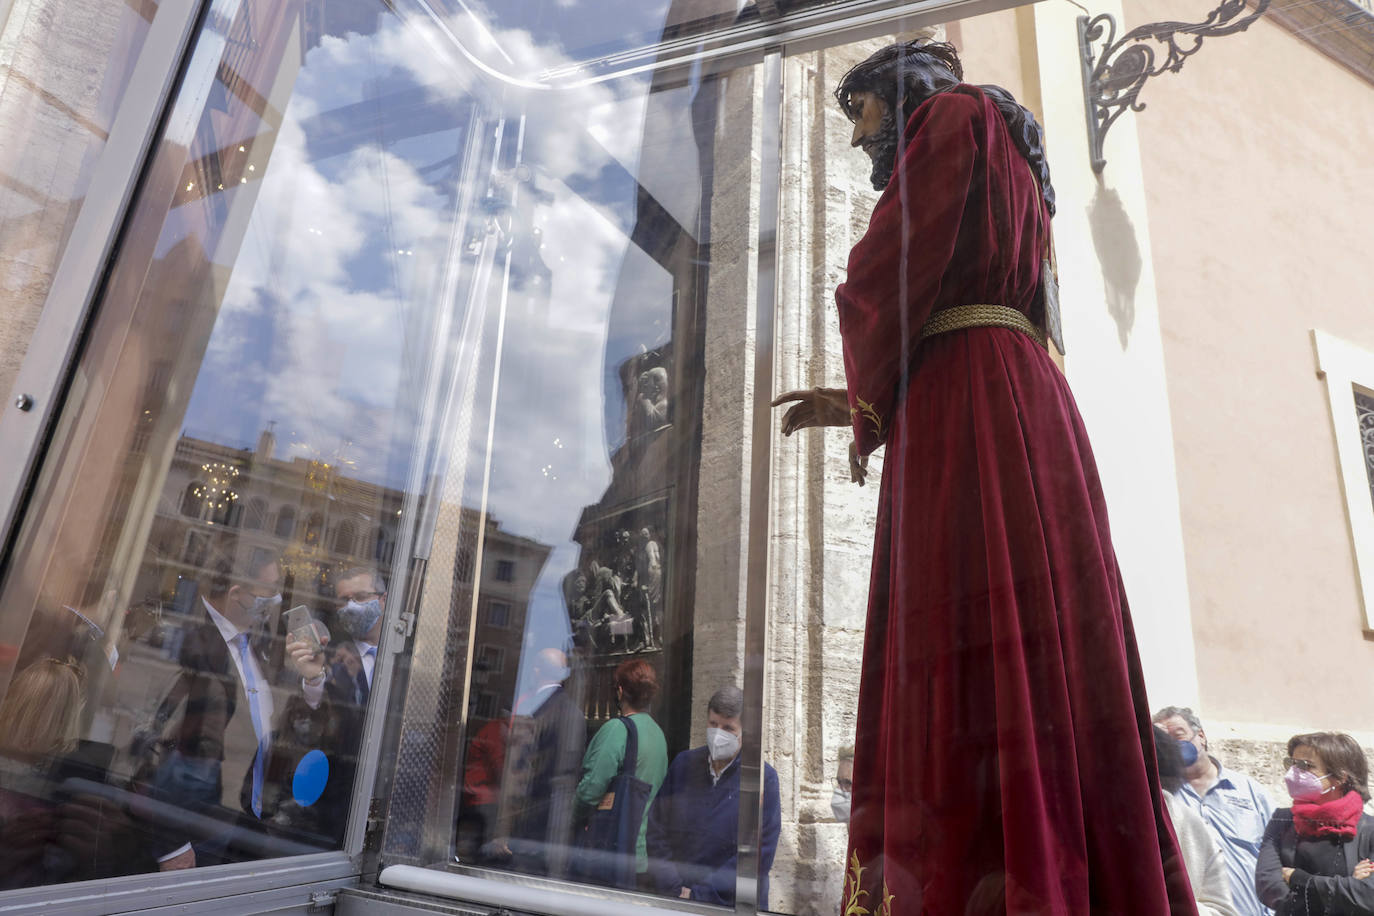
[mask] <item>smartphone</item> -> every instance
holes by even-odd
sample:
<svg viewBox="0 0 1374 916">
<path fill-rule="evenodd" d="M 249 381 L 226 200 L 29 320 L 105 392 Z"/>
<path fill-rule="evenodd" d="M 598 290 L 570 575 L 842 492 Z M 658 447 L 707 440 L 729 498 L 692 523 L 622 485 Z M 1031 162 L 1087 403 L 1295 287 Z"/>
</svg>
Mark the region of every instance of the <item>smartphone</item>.
<svg viewBox="0 0 1374 916">
<path fill-rule="evenodd" d="M 287 625 L 288 633 L 291 639 L 307 643 L 312 646 L 315 653 L 323 652 L 323 646 L 320 640 L 313 618 L 305 604 L 290 609 L 287 613 Z"/>
</svg>

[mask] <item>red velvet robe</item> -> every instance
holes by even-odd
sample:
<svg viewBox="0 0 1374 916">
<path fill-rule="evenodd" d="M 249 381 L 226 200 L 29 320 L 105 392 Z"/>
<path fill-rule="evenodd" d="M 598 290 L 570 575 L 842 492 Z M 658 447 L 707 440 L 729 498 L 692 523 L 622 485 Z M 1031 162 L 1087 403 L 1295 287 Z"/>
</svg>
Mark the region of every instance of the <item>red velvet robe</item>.
<svg viewBox="0 0 1374 916">
<path fill-rule="evenodd" d="M 853 806 L 843 914 L 856 904 L 873 914 L 1190 914 L 1196 911 L 1157 781 L 1149 712 L 1127 605 L 1110 539 L 1105 502 L 1086 433 L 1064 378 L 1044 348 L 1019 331 L 986 327 L 955 331 L 919 342 L 919 330 L 932 311 L 964 304 L 999 304 L 1029 314 L 1037 295 L 1047 214 L 1028 167 L 994 104 L 972 86 L 930 98 L 909 117 L 896 169 L 849 261 L 848 281 L 836 290 L 854 432 L 863 455 L 885 443 L 857 727 Z"/>
</svg>

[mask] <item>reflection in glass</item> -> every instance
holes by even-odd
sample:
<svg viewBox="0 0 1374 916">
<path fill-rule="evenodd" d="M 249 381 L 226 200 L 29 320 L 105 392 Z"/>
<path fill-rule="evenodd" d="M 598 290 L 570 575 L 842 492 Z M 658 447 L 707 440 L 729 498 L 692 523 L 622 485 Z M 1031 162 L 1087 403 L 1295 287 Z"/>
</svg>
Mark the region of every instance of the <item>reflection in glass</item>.
<svg viewBox="0 0 1374 916">
<path fill-rule="evenodd" d="M 5 50 L 5 67 L 0 79 L 0 117 L 6 128 L 0 157 L 0 284 L 7 306 L 0 313 L 0 340 L 4 341 L 7 359 L 0 361 L 0 393 L 9 391 L 51 287 L 53 277 L 100 158 L 158 6 L 154 2 L 131 4 L 116 0 L 93 0 L 81 4 L 48 3 L 34 9 L 5 7 L 0 19 L 0 44 Z"/>
<path fill-rule="evenodd" d="M 692 778 L 675 800 L 686 812 L 699 803 L 697 776 L 716 786 L 704 759 L 708 699 L 722 686 L 739 691 L 738 645 L 744 597 L 738 578 L 721 577 L 719 602 L 699 603 L 699 569 L 719 570 L 698 548 L 738 558 L 741 532 L 739 506 L 723 499 L 710 506 L 711 531 L 701 535 L 704 371 L 711 346 L 729 369 L 720 374 L 722 399 L 743 398 L 743 303 L 748 302 L 753 264 L 736 250 L 754 229 L 759 190 L 748 166 L 755 114 L 752 70 L 724 74 L 674 75 L 556 93 L 519 95 L 497 133 L 498 158 L 486 206 L 495 216 L 477 252 L 479 275 L 491 278 L 473 292 L 471 353 L 443 440 L 451 454 L 435 505 L 426 581 L 420 605 L 381 854 L 388 860 L 432 864 L 455 856 L 458 865 L 654 892 L 726 905 L 734 902 L 741 770 L 737 747 L 722 759 L 708 848 L 655 843 L 652 825 L 670 765 Z M 742 455 L 740 432 L 715 432 L 722 467 Z M 718 267 L 709 245 L 718 231 L 731 255 Z M 443 764 L 456 795 L 427 775 Z M 719 341 L 706 340 L 713 308 L 721 317 Z M 559 58 L 558 50 L 536 42 L 534 52 Z M 700 823 L 670 828 L 685 837 Z"/>
<path fill-rule="evenodd" d="M 737 741 L 709 756 L 708 737 L 741 733 L 742 485 L 747 368 L 743 303 L 753 302 L 758 199 L 754 70 L 678 73 L 558 94 L 490 98 L 465 64 L 454 68 L 424 20 L 373 2 L 243 3 L 214 4 L 135 204 L 0 596 L 2 619 L 33 621 L 5 667 L 18 703 L 29 680 L 72 673 L 77 692 L 42 745 L 18 749 L 13 787 L 50 827 L 75 804 L 96 812 L 97 847 L 129 854 L 61 865 L 73 838 L 51 829 L 14 880 L 27 884 L 337 849 L 346 828 L 369 710 L 391 688 L 376 680 L 400 645 L 385 744 L 390 763 L 380 852 L 390 860 L 481 867 L 733 903 L 743 770 Z M 657 792 L 673 768 L 714 792 L 709 851 L 651 840 Z M 611 831 L 596 827 L 629 794 L 644 801 Z M 763 790 L 776 812 L 777 775 L 767 767 Z M 537 45 L 548 65 L 570 62 L 553 45 Z M 513 25 L 494 33 L 505 44 L 529 36 Z M 703 487 L 704 465 L 727 469 Z M 625 767 L 634 727 L 636 764 Z"/>
<path fill-rule="evenodd" d="M 461 88 L 432 92 L 399 19 L 379 3 L 216 3 L 147 176 L 81 363 L 0 600 L 5 620 L 30 620 L 27 638 L 4 659 L 9 721 L 30 722 L 39 686 L 56 699 L 47 728 L 16 728 L 1 771 L 10 887 L 337 848 L 343 836 L 386 607 L 416 495 L 408 483 L 425 459 L 437 332 L 461 298 L 451 252 L 462 249 L 460 191 L 472 108 Z"/>
</svg>

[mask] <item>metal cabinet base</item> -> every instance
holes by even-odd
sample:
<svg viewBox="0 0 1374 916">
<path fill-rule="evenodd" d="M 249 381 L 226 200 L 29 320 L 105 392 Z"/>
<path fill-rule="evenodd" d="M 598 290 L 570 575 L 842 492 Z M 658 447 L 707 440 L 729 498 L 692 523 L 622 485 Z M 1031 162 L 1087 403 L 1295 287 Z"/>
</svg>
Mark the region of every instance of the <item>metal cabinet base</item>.
<svg viewBox="0 0 1374 916">
<path fill-rule="evenodd" d="M 490 916 L 494 908 L 487 906 L 466 905 L 425 895 L 389 890 L 382 891 L 352 888 L 340 891 L 334 904 L 334 916 L 378 916 L 382 914 L 438 914 L 452 914 L 456 916 Z M 505 914 L 516 916 L 512 911 L 506 910 Z"/>
</svg>

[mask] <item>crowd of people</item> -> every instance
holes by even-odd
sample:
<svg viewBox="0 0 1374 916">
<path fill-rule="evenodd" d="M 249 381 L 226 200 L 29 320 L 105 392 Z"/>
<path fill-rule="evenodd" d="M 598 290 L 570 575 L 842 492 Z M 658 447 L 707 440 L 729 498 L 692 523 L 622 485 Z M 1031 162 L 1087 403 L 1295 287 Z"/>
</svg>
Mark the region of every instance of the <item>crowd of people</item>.
<svg viewBox="0 0 1374 916">
<path fill-rule="evenodd" d="M 199 867 L 338 848 L 346 826 L 387 599 L 387 584 L 374 567 L 346 569 L 334 576 L 332 607 L 299 607 L 283 612 L 283 569 L 273 556 L 209 556 L 192 599 L 156 636 L 163 663 L 140 658 L 138 666 L 157 700 L 149 715 L 125 741 L 90 741 L 86 703 L 119 694 L 128 681 L 114 675 L 114 648 L 86 615 L 68 608 L 37 615 L 0 708 L 0 890 L 153 871 Z M 668 740 L 651 712 L 660 687 L 654 667 L 642 658 L 626 660 L 613 674 L 620 714 L 590 734 L 580 699 L 569 693 L 569 661 L 561 649 L 547 647 L 533 654 L 530 684 L 497 718 L 470 723 L 455 843 L 460 861 L 728 905 L 735 900 L 741 778 L 742 692 L 733 684 L 717 690 L 707 703 L 705 743 L 670 757 Z M 766 904 L 769 875 L 780 829 L 778 774 L 764 767 L 758 898 Z"/>
<path fill-rule="evenodd" d="M 599 727 L 588 743 L 586 718 L 563 684 L 570 674 L 563 652 L 545 648 L 535 659 L 535 686 L 517 701 L 513 717 L 488 721 L 470 741 L 458 831 L 459 862 L 508 868 L 530 874 L 592 882 L 710 903 L 734 905 L 738 867 L 743 694 L 736 685 L 721 686 L 707 702 L 705 742 L 669 758 L 667 739 L 650 711 L 660 687 L 653 665 L 639 658 L 623 661 L 613 673 L 619 715 Z M 782 825 L 777 772 L 765 763 L 757 881 L 759 906 L 768 904 L 768 879 Z"/>
<path fill-rule="evenodd" d="M 122 751 L 82 737 L 81 718 L 93 675 L 113 671 L 115 655 L 86 616 L 70 608 L 37 619 L 0 708 L 0 889 L 231 862 L 331 848 L 341 841 L 387 597 L 386 583 L 374 568 L 349 569 L 336 576 L 329 628 L 314 619 L 303 631 L 267 626 L 281 604 L 281 568 L 270 557 L 236 568 L 228 556 L 211 559 L 175 648 L 176 670 L 152 719 Z M 739 880 L 744 697 L 737 685 L 720 686 L 705 703 L 703 742 L 674 755 L 654 712 L 660 687 L 654 666 L 642 656 L 623 661 L 612 675 L 619 713 L 590 734 L 582 704 L 568 687 L 572 671 L 562 649 L 535 652 L 528 686 L 503 713 L 471 729 L 467 744 L 456 836 L 459 861 L 730 906 Z M 1198 911 L 1205 916 L 1374 914 L 1374 830 L 1365 753 L 1352 736 L 1328 731 L 1294 735 L 1282 760 L 1291 806 L 1277 809 L 1262 784 L 1219 759 L 1199 718 L 1187 707 L 1167 706 L 1153 715 L 1156 760 L 1167 813 Z M 757 865 L 742 870 L 756 881 L 758 905 L 765 907 L 782 823 L 778 774 L 763 764 Z M 840 749 L 830 805 L 837 821 L 849 822 L 855 793 L 855 748 Z"/>
<path fill-rule="evenodd" d="M 386 584 L 374 568 L 343 569 L 334 579 L 334 607 L 322 614 L 300 606 L 307 626 L 288 632 L 282 612 L 282 569 L 274 557 L 258 554 L 245 563 L 226 551 L 207 558 L 188 607 L 160 627 L 142 627 L 131 610 L 121 642 L 155 637 L 167 663 L 140 660 L 139 671 L 115 675 L 119 649 L 87 615 L 72 607 L 37 610 L 0 709 L 0 865 L 0 889 L 235 862 L 339 847 L 345 825 L 386 600 Z M 82 726 L 91 697 L 117 705 L 142 692 L 145 680 L 156 702 L 128 739 L 100 740 Z"/>
<path fill-rule="evenodd" d="M 1347 733 L 1321 732 L 1293 735 L 1286 746 L 1284 785 L 1293 800 L 1289 808 L 1275 808 L 1266 789 L 1251 777 L 1224 765 L 1210 749 L 1202 722 L 1189 707 L 1167 706 L 1153 715 L 1154 747 L 1164 799 L 1200 916 L 1352 916 L 1374 912 L 1374 804 L 1370 800 L 1367 757 L 1358 742 Z M 831 806 L 837 821 L 848 822 L 853 785 L 854 747 L 840 748 Z"/>
<path fill-rule="evenodd" d="M 1305 916 L 1321 914 L 1374 914 L 1374 819 L 1364 811 L 1370 800 L 1367 759 L 1358 742 L 1349 735 L 1332 731 L 1293 735 L 1286 746 L 1284 786 L 1292 800 L 1291 807 L 1276 809 L 1265 789 L 1249 776 L 1227 767 L 1209 749 L 1206 733 L 1199 718 L 1187 707 L 1166 706 L 1154 715 L 1159 773 L 1197 903 L 1201 914 Z"/>
</svg>

